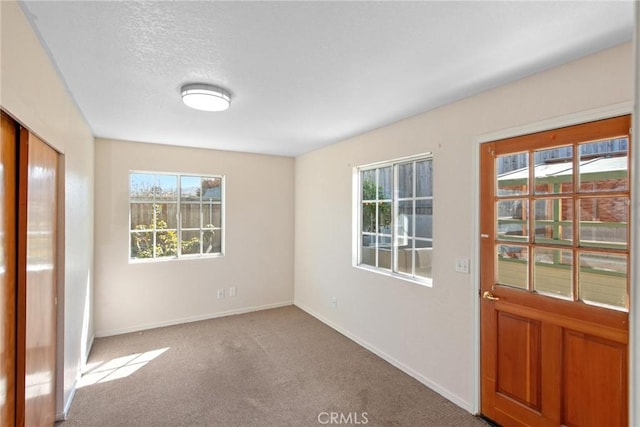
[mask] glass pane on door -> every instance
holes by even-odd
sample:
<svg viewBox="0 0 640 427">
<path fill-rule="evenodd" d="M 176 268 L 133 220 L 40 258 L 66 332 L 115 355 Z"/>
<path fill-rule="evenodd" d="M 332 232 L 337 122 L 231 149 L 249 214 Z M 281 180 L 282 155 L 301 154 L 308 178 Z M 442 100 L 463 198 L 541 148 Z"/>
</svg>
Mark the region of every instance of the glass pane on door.
<svg viewBox="0 0 640 427">
<path fill-rule="evenodd" d="M 527 217 L 528 217 L 528 200 L 524 199 L 518 199 L 516 200 L 499 200 L 496 205 L 497 221 L 497 239 L 502 240 L 517 241 L 524 242 L 528 241 L 528 229 L 529 229 Z"/>
<path fill-rule="evenodd" d="M 536 214 L 535 225 L 535 243 L 551 244 L 572 245 L 573 241 L 573 200 L 568 198 L 556 198 L 552 199 L 542 199 L 534 201 Z"/>
<path fill-rule="evenodd" d="M 585 252 L 580 254 L 579 259 L 580 266 L 579 277 L 579 296 L 580 300 L 591 304 L 622 309 L 626 309 L 627 305 L 627 257 L 624 255 L 619 255 L 608 253 Z"/>
<path fill-rule="evenodd" d="M 573 192 L 573 146 L 565 146 L 563 147 L 555 147 L 551 149 L 541 150 L 534 152 L 535 170 L 535 194 L 556 194 L 569 193 Z"/>
<path fill-rule="evenodd" d="M 497 250 L 496 282 L 499 284 L 524 289 L 528 289 L 528 270 L 529 266 L 528 247 L 519 245 L 511 245 L 501 244 L 496 246 Z"/>
<path fill-rule="evenodd" d="M 501 156 L 497 156 L 495 165 L 496 171 L 496 194 L 499 196 L 511 196 L 524 195 L 528 194 L 529 172 L 528 165 L 529 153 L 518 153 Z"/>
<path fill-rule="evenodd" d="M 534 250 L 534 290 L 539 293 L 549 296 L 570 299 L 572 299 L 573 289 L 573 256 L 572 251 L 552 248 L 546 248 L 536 247 Z"/>
<path fill-rule="evenodd" d="M 626 191 L 628 188 L 628 138 L 617 138 L 610 140 L 592 142 L 580 145 L 580 159 L 579 174 L 580 192 Z"/>
<path fill-rule="evenodd" d="M 627 228 L 628 224 L 628 209 L 629 201 L 627 197 L 603 197 L 599 198 L 586 198 L 580 200 L 580 243 L 582 246 L 626 249 L 628 232 Z"/>
</svg>

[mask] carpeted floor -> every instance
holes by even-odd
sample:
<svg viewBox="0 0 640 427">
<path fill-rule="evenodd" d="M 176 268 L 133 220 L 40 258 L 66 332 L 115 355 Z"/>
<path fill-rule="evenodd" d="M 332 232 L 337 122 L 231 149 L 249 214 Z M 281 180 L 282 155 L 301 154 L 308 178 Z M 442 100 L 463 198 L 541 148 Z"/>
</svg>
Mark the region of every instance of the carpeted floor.
<svg viewBox="0 0 640 427">
<path fill-rule="evenodd" d="M 168 327 L 100 339 L 94 342 L 88 365 L 89 371 L 83 378 L 65 422 L 58 423 L 58 427 L 91 426 L 260 426 L 311 426 L 334 425 L 401 426 L 483 426 L 487 425 L 378 357 L 296 307 L 282 308 Z"/>
</svg>

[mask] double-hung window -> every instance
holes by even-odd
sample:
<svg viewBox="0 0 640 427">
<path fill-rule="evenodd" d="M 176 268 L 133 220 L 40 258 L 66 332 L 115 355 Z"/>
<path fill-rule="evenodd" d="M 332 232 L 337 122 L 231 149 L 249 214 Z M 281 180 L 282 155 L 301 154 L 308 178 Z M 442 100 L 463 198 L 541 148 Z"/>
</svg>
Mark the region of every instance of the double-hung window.
<svg viewBox="0 0 640 427">
<path fill-rule="evenodd" d="M 400 276 L 424 283 L 431 283 L 432 275 L 433 229 L 433 159 L 429 154 L 421 156 L 357 168 L 358 204 L 358 244 L 357 265 L 362 267 Z"/>
<path fill-rule="evenodd" d="M 130 260 L 190 257 L 210 255 L 223 255 L 224 196 L 224 178 L 218 175 L 200 176 L 177 174 L 130 172 Z"/>
</svg>

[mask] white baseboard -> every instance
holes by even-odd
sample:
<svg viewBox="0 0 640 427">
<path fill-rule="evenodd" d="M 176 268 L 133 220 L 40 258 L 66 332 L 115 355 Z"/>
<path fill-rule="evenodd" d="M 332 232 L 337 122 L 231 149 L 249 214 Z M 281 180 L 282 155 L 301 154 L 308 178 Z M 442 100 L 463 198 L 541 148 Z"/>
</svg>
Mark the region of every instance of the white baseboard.
<svg viewBox="0 0 640 427">
<path fill-rule="evenodd" d="M 318 314 L 311 309 L 299 303 L 295 303 L 294 305 L 316 318 L 338 332 L 370 351 L 383 359 L 395 367 L 399 369 L 450 401 L 473 414 L 473 405 L 469 402 L 452 393 L 448 390 L 440 385 L 425 377 L 413 369 L 362 339 L 335 324 L 329 320 Z"/>
<path fill-rule="evenodd" d="M 99 331 L 95 332 L 95 337 L 98 338 L 134 332 L 162 327 L 194 322 L 203 320 L 207 320 L 215 318 L 247 313 L 257 311 L 276 308 L 293 305 L 293 301 L 282 302 L 250 307 L 226 311 L 182 318 L 159 322 L 138 325 L 131 327 Z"/>
</svg>

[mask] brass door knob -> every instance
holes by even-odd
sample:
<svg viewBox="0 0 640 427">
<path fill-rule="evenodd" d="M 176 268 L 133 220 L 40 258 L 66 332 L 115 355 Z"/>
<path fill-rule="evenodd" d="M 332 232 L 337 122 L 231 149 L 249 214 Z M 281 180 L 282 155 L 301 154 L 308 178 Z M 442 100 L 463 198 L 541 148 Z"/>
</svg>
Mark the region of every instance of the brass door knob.
<svg viewBox="0 0 640 427">
<path fill-rule="evenodd" d="M 484 300 L 485 299 L 493 301 L 499 301 L 500 299 L 499 297 L 495 297 L 490 291 L 485 291 L 482 296 Z"/>
</svg>

